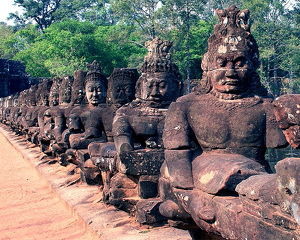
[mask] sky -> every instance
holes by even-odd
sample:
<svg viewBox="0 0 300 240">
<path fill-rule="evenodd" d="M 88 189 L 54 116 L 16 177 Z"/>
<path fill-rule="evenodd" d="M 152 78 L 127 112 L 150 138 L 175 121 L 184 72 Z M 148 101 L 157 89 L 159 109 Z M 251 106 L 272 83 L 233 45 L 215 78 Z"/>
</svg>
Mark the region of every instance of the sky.
<svg viewBox="0 0 300 240">
<path fill-rule="evenodd" d="M 20 8 L 17 8 L 19 7 L 12 5 L 14 4 L 14 0 L 1 0 L 0 7 L 0 22 L 6 22 L 10 25 L 14 24 L 13 23 L 12 21 L 8 21 L 6 20 L 9 15 L 9 13 L 13 12 L 18 11 L 20 12 Z M 299 0 L 290 0 L 291 3 L 294 3 Z"/>
<path fill-rule="evenodd" d="M 19 11 L 20 13 L 20 8 L 17 8 L 19 7 L 12 5 L 14 4 L 14 0 L 1 0 L 0 5 L 0 22 L 6 22 L 11 25 L 12 23 L 12 21 L 9 21 L 9 22 L 5 19 L 10 15 L 8 14 L 12 12 Z"/>
</svg>

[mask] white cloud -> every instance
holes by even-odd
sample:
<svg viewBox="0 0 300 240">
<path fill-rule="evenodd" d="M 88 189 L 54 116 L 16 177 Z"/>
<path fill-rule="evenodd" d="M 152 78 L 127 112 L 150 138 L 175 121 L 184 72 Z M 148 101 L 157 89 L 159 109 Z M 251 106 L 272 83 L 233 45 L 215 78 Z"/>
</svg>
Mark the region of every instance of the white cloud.
<svg viewBox="0 0 300 240">
<path fill-rule="evenodd" d="M 12 21 L 8 21 L 6 20 L 9 15 L 9 13 L 19 11 L 17 12 L 21 12 L 21 8 L 20 8 L 16 6 L 12 4 L 14 4 L 14 0 L 1 0 L 0 7 L 0 22 L 6 22 L 10 25 L 14 23 Z"/>
</svg>

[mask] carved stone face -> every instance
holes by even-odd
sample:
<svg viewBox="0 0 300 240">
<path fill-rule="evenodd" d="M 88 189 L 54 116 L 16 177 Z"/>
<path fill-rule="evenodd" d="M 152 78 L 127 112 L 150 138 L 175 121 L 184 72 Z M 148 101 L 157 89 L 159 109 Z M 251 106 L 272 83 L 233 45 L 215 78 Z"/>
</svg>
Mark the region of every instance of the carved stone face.
<svg viewBox="0 0 300 240">
<path fill-rule="evenodd" d="M 173 99 L 172 95 L 173 91 L 172 91 L 175 86 L 169 77 L 169 74 L 165 72 L 156 72 L 158 73 L 145 74 L 145 79 L 142 84 L 141 89 L 141 97 L 143 100 L 150 101 L 169 101 Z"/>
<path fill-rule="evenodd" d="M 87 100 L 88 100 L 89 104 L 96 105 L 101 104 L 99 103 L 104 103 L 105 101 L 106 96 L 105 87 L 103 83 L 99 81 L 89 81 L 88 83 L 87 81 L 85 88 Z"/>
<path fill-rule="evenodd" d="M 50 106 L 55 106 L 59 104 L 59 96 L 58 92 L 50 92 L 49 101 Z"/>
<path fill-rule="evenodd" d="M 70 103 L 71 99 L 72 87 L 73 79 L 74 81 L 73 77 L 69 76 L 65 76 L 63 79 L 59 89 L 59 103 L 61 104 L 66 103 Z"/>
<path fill-rule="evenodd" d="M 211 65 L 208 70 L 207 75 L 212 85 L 212 89 L 218 92 L 223 93 L 239 94 L 247 91 L 249 87 L 249 73 L 251 72 L 251 68 L 244 54 L 240 52 L 234 52 L 226 55 L 224 54 L 217 54 L 214 58 L 214 62 L 209 65 Z"/>
<path fill-rule="evenodd" d="M 115 85 L 112 89 L 112 102 L 115 104 L 119 104 L 123 105 L 130 102 L 134 99 L 135 95 L 135 86 L 133 86 L 133 84 L 128 83 L 119 81 L 119 82 L 114 83 Z"/>
<path fill-rule="evenodd" d="M 81 89 L 77 91 L 77 94 L 75 99 L 75 103 L 79 104 L 82 103 L 82 102 L 84 98 L 84 94 L 85 96 L 84 90 L 81 90 Z"/>
</svg>

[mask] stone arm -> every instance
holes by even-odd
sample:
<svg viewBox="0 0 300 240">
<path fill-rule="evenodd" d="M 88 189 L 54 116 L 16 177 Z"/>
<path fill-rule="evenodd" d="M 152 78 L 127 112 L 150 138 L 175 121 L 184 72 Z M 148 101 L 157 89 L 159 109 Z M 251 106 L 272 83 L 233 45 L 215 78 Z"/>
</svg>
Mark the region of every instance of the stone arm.
<svg viewBox="0 0 300 240">
<path fill-rule="evenodd" d="M 167 167 L 170 180 L 173 187 L 185 189 L 190 189 L 194 187 L 192 173 L 192 167 L 191 163 L 192 159 L 192 153 L 191 149 L 192 147 L 190 135 L 190 129 L 184 109 L 185 109 L 185 103 L 180 102 L 176 102 L 171 104 L 168 110 L 167 115 L 165 121 L 165 126 L 163 136 L 164 145 L 166 149 L 165 152 L 165 162 Z"/>
<path fill-rule="evenodd" d="M 66 128 L 66 120 L 64 116 L 60 114 L 59 115 L 54 117 L 54 126 L 53 133 L 54 137 L 58 143 L 59 142 L 62 140 L 62 134 L 63 132 Z"/>
<path fill-rule="evenodd" d="M 78 133 L 82 131 L 83 129 L 83 127 L 80 119 L 80 115 L 76 108 L 75 108 L 71 111 L 69 119 L 69 131 L 72 133 Z"/>
<path fill-rule="evenodd" d="M 266 121 L 266 147 L 269 148 L 277 148 L 286 147 L 288 144 L 281 129 L 280 129 L 277 121 L 276 120 L 272 103 L 265 103 Z"/>
<path fill-rule="evenodd" d="M 282 130 L 286 139 L 290 144 L 293 148 L 300 149 L 300 94 L 291 94 L 289 95 L 283 95 L 276 99 L 273 104 L 274 104 L 274 110 L 276 118 L 278 122 L 279 126 Z"/>
<path fill-rule="evenodd" d="M 102 137 L 103 126 L 102 119 L 102 113 L 103 109 L 100 107 L 95 107 L 90 113 L 86 122 L 85 127 L 85 132 L 84 136 L 86 139 L 91 138 L 97 138 Z"/>
<path fill-rule="evenodd" d="M 126 112 L 124 109 L 120 108 L 116 113 L 116 114 L 113 121 L 113 126 L 112 124 L 113 130 L 114 140 L 117 152 L 119 153 L 131 151 L 134 149 L 134 145 L 132 137 L 132 129 L 128 120 L 128 117 L 126 116 Z"/>
</svg>

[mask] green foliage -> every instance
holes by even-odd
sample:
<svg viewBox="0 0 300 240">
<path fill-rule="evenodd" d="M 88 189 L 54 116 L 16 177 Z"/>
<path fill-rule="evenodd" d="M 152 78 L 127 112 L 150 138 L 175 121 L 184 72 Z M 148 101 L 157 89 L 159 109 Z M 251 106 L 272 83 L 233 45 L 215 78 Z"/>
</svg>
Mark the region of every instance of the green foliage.
<svg viewBox="0 0 300 240">
<path fill-rule="evenodd" d="M 41 76 L 45 77 L 60 76 L 68 74 L 72 75 L 76 69 L 85 69 L 85 63 L 90 63 L 94 60 L 98 61 L 105 75 L 109 75 L 115 67 L 136 67 L 139 63 L 133 62 L 131 55 L 140 56 L 145 55 L 145 50 L 140 46 L 127 41 L 130 39 L 137 40 L 139 36 L 134 34 L 130 35 L 125 39 L 122 33 L 126 33 L 130 32 L 126 27 L 122 28 L 118 26 L 97 26 L 89 22 L 81 22 L 74 20 L 70 20 L 53 24 L 45 30 L 45 34 L 40 34 L 31 44 L 27 44 L 21 51 L 18 51 L 13 59 L 25 62 L 26 71 L 35 77 Z M 26 40 L 28 43 L 32 36 L 24 30 L 18 32 L 18 36 L 23 36 L 23 41 L 14 40 L 19 44 Z M 138 64 L 134 66 L 131 64 Z"/>
<path fill-rule="evenodd" d="M 300 64 L 299 45 L 300 34 L 299 25 L 300 5 L 297 1 L 292 9 L 286 9 L 287 0 L 244 0 L 240 1 L 232 0 L 199 1 L 193 0 L 188 1 L 182 0 L 89 0 L 14 0 L 16 4 L 22 7 L 24 11 L 22 15 L 16 13 L 11 16 L 20 24 L 13 27 L 0 23 L 0 54 L 2 58 L 20 60 L 24 62 L 29 73 L 33 76 L 49 76 L 71 74 L 79 68 L 85 69 L 85 62 L 91 62 L 95 59 L 99 62 L 105 75 L 109 75 L 114 67 L 126 67 L 139 68 L 147 52 L 143 45 L 145 41 L 157 36 L 165 40 L 173 40 L 173 60 L 179 67 L 184 79 L 188 78 L 186 73 L 189 73 L 191 79 L 200 78 L 202 73 L 200 65 L 202 56 L 207 51 L 207 40 L 212 31 L 217 19 L 214 15 L 214 8 L 226 8 L 233 4 L 242 9 L 248 8 L 251 13 L 251 31 L 257 41 L 260 48 L 261 67 L 259 71 L 262 81 L 273 93 L 278 94 L 286 92 L 299 92 L 300 80 Z M 34 25 L 29 23 L 32 21 L 37 23 Z"/>
<path fill-rule="evenodd" d="M 191 76 L 190 74 L 191 79 L 197 79 L 201 78 L 202 73 L 201 64 L 201 59 L 203 55 L 207 50 L 207 41 L 208 37 L 212 34 L 213 30 L 213 23 L 202 20 L 199 20 L 196 25 L 192 26 L 190 30 L 190 62 Z M 187 54 L 186 43 L 186 39 L 179 35 L 177 31 L 174 31 L 172 39 L 176 40 L 175 41 L 173 59 L 179 67 L 184 79 L 186 78 L 186 64 Z"/>
</svg>

